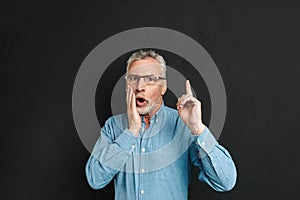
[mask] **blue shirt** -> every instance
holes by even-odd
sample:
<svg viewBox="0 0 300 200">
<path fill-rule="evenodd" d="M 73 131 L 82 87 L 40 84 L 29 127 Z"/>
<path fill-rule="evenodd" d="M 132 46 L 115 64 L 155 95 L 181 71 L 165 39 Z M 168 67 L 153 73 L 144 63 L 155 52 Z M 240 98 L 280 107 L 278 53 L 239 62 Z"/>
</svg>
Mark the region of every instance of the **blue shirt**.
<svg viewBox="0 0 300 200">
<path fill-rule="evenodd" d="M 198 179 L 207 184 L 217 191 L 228 191 L 232 189 L 235 184 L 237 175 L 235 165 L 228 151 L 217 142 L 207 127 L 199 136 L 194 136 L 180 118 L 177 111 L 168 107 L 163 104 L 157 113 L 151 118 L 149 127 L 145 129 L 145 123 L 142 117 L 142 127 L 140 131 L 140 135 L 136 138 L 128 129 L 128 120 L 126 114 L 117 115 L 109 118 L 101 130 L 101 135 L 98 140 L 86 165 L 86 174 L 88 182 L 93 189 L 99 189 L 104 187 L 112 180 L 114 180 L 115 192 L 115 200 L 183 200 L 188 198 L 188 188 L 191 178 L 191 169 L 193 165 L 199 168 L 199 172 Z"/>
</svg>

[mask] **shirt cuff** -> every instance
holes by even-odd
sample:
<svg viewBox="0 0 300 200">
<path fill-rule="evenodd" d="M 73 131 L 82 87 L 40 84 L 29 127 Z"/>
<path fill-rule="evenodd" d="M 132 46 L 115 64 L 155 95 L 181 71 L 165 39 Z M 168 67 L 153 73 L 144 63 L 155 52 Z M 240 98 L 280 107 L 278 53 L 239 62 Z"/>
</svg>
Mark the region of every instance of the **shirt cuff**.
<svg viewBox="0 0 300 200">
<path fill-rule="evenodd" d="M 199 135 L 196 141 L 198 148 L 199 148 L 207 154 L 211 152 L 217 143 L 216 139 L 215 138 L 206 126 L 204 130 L 200 135 Z"/>
<path fill-rule="evenodd" d="M 125 129 L 116 139 L 114 142 L 115 143 L 126 152 L 129 153 L 133 152 L 134 148 L 136 147 L 138 140 L 138 138 L 133 136 L 131 132 L 127 129 Z"/>
</svg>

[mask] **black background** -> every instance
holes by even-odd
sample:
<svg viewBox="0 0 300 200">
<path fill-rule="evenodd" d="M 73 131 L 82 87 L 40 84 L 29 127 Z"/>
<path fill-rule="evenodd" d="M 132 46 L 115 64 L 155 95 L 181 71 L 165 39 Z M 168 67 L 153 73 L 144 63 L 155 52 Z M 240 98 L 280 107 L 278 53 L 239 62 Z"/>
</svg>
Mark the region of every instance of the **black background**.
<svg viewBox="0 0 300 200">
<path fill-rule="evenodd" d="M 236 163 L 238 171 L 238 180 L 234 190 L 226 193 L 218 193 L 196 180 L 196 173 L 190 187 L 189 199 L 299 199 L 300 195 L 298 182 L 300 165 L 299 150 L 299 103 L 300 97 L 299 64 L 300 50 L 299 3 L 288 1 L 246 1 L 196 0 L 192 1 L 94 1 L 62 2 L 0 1 L 0 48 L 2 117 L 1 124 L 1 199 L 113 199 L 113 189 L 112 184 L 96 192 L 89 187 L 85 178 L 84 169 L 89 153 L 82 144 L 75 129 L 72 114 L 72 89 L 76 74 L 82 62 L 92 49 L 107 38 L 122 31 L 134 28 L 148 26 L 169 28 L 182 32 L 199 42 L 209 53 L 217 65 L 221 74 L 226 88 L 228 105 L 226 122 L 219 141 L 230 151 Z M 100 94 L 102 88 L 98 85 L 96 110 L 108 116 L 108 111 L 102 111 Z M 204 112 L 210 114 L 207 107 Z"/>
</svg>

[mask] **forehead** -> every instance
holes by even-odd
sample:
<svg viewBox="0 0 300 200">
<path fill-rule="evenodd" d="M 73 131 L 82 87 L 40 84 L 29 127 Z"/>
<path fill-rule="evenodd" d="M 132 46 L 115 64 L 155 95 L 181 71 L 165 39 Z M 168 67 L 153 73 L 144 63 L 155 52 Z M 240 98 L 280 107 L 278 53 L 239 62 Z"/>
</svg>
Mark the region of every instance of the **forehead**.
<svg viewBox="0 0 300 200">
<path fill-rule="evenodd" d="M 145 75 L 156 74 L 160 74 L 161 72 L 161 66 L 158 61 L 157 62 L 154 58 L 148 57 L 145 58 L 140 60 L 133 61 L 129 67 L 129 68 L 128 72 L 131 74 Z"/>
</svg>

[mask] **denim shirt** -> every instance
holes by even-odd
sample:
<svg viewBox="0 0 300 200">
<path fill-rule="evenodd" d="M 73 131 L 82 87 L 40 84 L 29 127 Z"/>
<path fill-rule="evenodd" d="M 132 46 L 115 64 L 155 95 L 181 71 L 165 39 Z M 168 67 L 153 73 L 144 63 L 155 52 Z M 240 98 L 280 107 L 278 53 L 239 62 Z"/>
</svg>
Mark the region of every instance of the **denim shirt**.
<svg viewBox="0 0 300 200">
<path fill-rule="evenodd" d="M 198 179 L 207 184 L 217 191 L 228 191 L 232 189 L 235 184 L 237 175 L 235 165 L 228 151 L 217 142 L 207 127 L 199 136 L 194 136 L 180 118 L 177 111 L 168 107 L 163 104 L 159 110 L 150 120 L 150 126 L 145 129 L 145 123 L 142 117 L 142 126 L 139 136 L 135 137 L 128 129 L 128 123 L 127 114 L 123 114 L 110 117 L 101 130 L 101 135 L 95 145 L 91 155 L 86 164 L 86 174 L 89 185 L 94 189 L 99 189 L 104 187 L 112 180 L 114 180 L 115 192 L 115 200 L 183 200 L 188 198 L 188 188 L 191 178 L 191 170 L 193 165 L 199 168 L 199 172 Z"/>
</svg>

